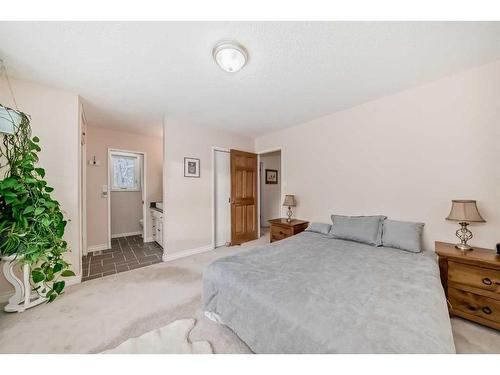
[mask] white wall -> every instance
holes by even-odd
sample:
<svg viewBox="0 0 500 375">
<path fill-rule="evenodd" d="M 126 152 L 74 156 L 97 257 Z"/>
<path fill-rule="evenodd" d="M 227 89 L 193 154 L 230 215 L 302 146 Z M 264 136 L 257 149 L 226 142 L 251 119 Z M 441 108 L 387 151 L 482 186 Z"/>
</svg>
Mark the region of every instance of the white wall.
<svg viewBox="0 0 500 375">
<path fill-rule="evenodd" d="M 283 177 L 284 191 L 297 196 L 296 218 L 327 222 L 331 213 L 354 215 L 384 214 L 394 219 L 421 221 L 426 223 L 424 238 L 426 247 L 432 250 L 434 240 L 457 241 L 454 234 L 459 225 L 443 220 L 449 212 L 452 199 L 477 199 L 480 211 L 488 223 L 470 225 L 474 235 L 471 244 L 492 248 L 500 239 L 500 62 L 495 62 L 381 99 L 258 138 L 256 142 L 256 151 L 282 147 Z"/>
<path fill-rule="evenodd" d="M 65 258 L 72 264 L 72 268 L 79 276 L 80 264 L 80 256 L 79 183 L 79 167 L 80 151 L 79 128 L 79 99 L 77 93 L 50 88 L 26 81 L 11 79 L 14 93 L 20 110 L 30 115 L 33 134 L 40 138 L 41 151 L 39 165 L 46 170 L 46 179 L 49 185 L 54 187 L 53 197 L 60 202 L 63 211 L 68 222 L 64 237 L 68 242 L 71 252 Z M 12 100 L 4 80 L 0 84 L 0 103 L 13 107 Z M 0 274 L 0 295 L 10 291 L 10 286 L 4 278 L 3 274 Z"/>
<path fill-rule="evenodd" d="M 269 227 L 268 220 L 279 218 L 281 214 L 281 154 L 280 150 L 275 152 L 260 155 L 260 162 L 263 163 L 262 170 L 262 175 L 260 180 L 261 190 L 260 188 L 261 198 L 260 196 L 262 213 L 261 218 L 261 227 Z M 266 169 L 278 170 L 278 184 L 265 184 Z"/>
<path fill-rule="evenodd" d="M 236 135 L 228 132 L 206 127 L 198 127 L 177 122 L 172 119 L 164 118 L 164 151 L 165 155 L 164 176 L 164 207 L 166 219 L 165 224 L 165 242 L 167 255 L 176 252 L 210 246 L 212 242 L 213 227 L 212 196 L 212 147 L 231 148 L 246 151 L 253 151 L 254 143 L 252 138 Z M 200 158 L 201 174 L 200 178 L 192 178 L 184 177 L 184 157 Z"/>
<path fill-rule="evenodd" d="M 108 210 L 107 199 L 102 197 L 102 185 L 107 185 L 107 156 L 108 148 L 112 148 L 140 152 L 146 152 L 147 179 L 146 186 L 146 203 L 148 208 L 151 201 L 162 201 L 162 183 L 163 143 L 161 137 L 153 137 L 91 126 L 87 126 L 87 159 L 91 160 L 94 156 L 102 164 L 98 167 L 87 165 L 87 227 L 88 247 L 106 245 L 108 236 L 108 225 L 107 218 Z M 120 205 L 123 211 L 118 212 L 119 207 L 115 206 L 113 212 L 125 215 L 137 215 L 137 205 Z M 115 224 L 122 228 L 132 222 L 127 218 L 123 221 L 114 219 Z M 152 219 L 147 225 L 147 237 L 152 237 Z M 115 194 L 131 194 L 137 198 L 141 193 L 125 192 Z M 115 219 L 121 216 L 117 215 Z"/>
</svg>

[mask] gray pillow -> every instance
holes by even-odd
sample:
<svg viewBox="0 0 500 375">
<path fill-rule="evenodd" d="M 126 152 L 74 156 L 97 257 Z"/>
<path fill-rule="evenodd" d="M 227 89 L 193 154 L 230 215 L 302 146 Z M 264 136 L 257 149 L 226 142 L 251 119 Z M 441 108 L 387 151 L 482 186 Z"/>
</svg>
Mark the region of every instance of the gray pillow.
<svg viewBox="0 0 500 375">
<path fill-rule="evenodd" d="M 381 246 L 382 226 L 383 221 L 386 217 L 381 215 L 373 216 L 353 216 L 331 215 L 331 217 L 333 224 L 329 234 L 334 238 L 343 239 L 364 243 L 376 246 Z"/>
<path fill-rule="evenodd" d="M 307 228 L 305 231 L 312 232 L 320 233 L 325 235 L 329 234 L 329 233 L 331 229 L 331 225 L 329 224 L 324 223 L 312 222 Z"/>
<path fill-rule="evenodd" d="M 422 251 L 422 236 L 424 223 L 399 221 L 386 219 L 383 223 L 382 240 L 382 245 L 385 247 L 391 247 L 415 253 L 418 253 Z"/>
</svg>

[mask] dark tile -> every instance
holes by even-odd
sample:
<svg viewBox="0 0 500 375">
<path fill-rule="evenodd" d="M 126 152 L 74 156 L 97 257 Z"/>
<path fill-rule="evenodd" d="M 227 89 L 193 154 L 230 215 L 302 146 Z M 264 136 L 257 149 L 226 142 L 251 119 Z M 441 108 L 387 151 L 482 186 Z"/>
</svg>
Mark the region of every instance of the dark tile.
<svg viewBox="0 0 500 375">
<path fill-rule="evenodd" d="M 116 269 L 117 273 L 124 272 L 129 270 L 129 266 L 127 265 L 116 265 Z"/>
<path fill-rule="evenodd" d="M 159 249 L 144 249 L 144 253 L 146 256 L 151 255 L 156 255 L 164 253 Z"/>
<path fill-rule="evenodd" d="M 111 244 L 111 249 L 107 249 L 96 253 L 90 253 L 86 256 L 82 258 L 82 281 L 85 281 L 130 270 L 147 266 L 161 262 L 161 257 L 163 253 L 163 249 L 154 242 L 144 243 L 140 235 L 112 239 Z"/>
<path fill-rule="evenodd" d="M 148 265 L 151 265 L 152 263 L 153 262 L 149 262 L 147 263 L 140 264 L 134 265 L 130 265 L 129 268 L 130 270 L 144 267 Z"/>
<path fill-rule="evenodd" d="M 113 263 L 116 265 L 127 265 L 131 263 L 137 263 L 137 259 L 134 257 L 135 258 L 127 259 L 122 259 Z"/>
<path fill-rule="evenodd" d="M 103 265 L 102 270 L 103 273 L 109 271 L 114 270 L 112 271 L 116 271 L 116 266 L 113 262 L 113 264 L 109 264 Z"/>
<path fill-rule="evenodd" d="M 108 264 L 112 264 L 119 263 L 125 261 L 125 257 L 124 256 L 120 254 L 121 255 L 117 255 L 112 258 L 104 259 L 102 261 L 103 266 L 107 265 Z"/>
<path fill-rule="evenodd" d="M 89 269 L 89 276 L 96 275 L 94 274 L 99 274 L 103 272 L 103 267 L 101 266 L 94 266 L 96 267 L 91 266 Z"/>
<path fill-rule="evenodd" d="M 90 267 L 101 266 L 102 266 L 102 260 L 100 259 L 92 259 L 90 263 Z"/>
<path fill-rule="evenodd" d="M 89 268 L 82 267 L 82 278 L 89 276 Z"/>
<path fill-rule="evenodd" d="M 125 245 L 129 243 L 128 242 L 126 238 L 127 237 L 121 237 L 118 239 L 118 243 L 121 245 Z"/>
<path fill-rule="evenodd" d="M 137 259 L 135 259 L 133 260 L 127 261 L 121 264 L 122 265 L 126 265 L 130 267 L 130 266 L 134 265 L 138 265 L 139 263 Z"/>
<path fill-rule="evenodd" d="M 130 260 L 136 259 L 136 257 L 134 253 L 135 252 L 129 251 L 125 252 L 122 253 L 122 254 L 127 261 Z"/>
<path fill-rule="evenodd" d="M 95 261 L 100 261 L 106 259 L 112 258 L 113 257 L 113 253 L 107 253 L 105 254 L 104 254 L 94 257 L 91 259 L 91 263 Z"/>
<path fill-rule="evenodd" d="M 139 249 L 135 248 L 134 250 L 133 248 L 133 252 L 137 258 L 142 258 L 146 256 L 146 255 L 143 249 Z"/>
<path fill-rule="evenodd" d="M 155 261 L 159 260 L 157 255 L 151 255 L 142 258 L 138 258 L 139 263 L 142 264 Z"/>
<path fill-rule="evenodd" d="M 102 277 L 102 274 L 95 274 L 97 275 L 93 275 L 88 277 L 82 278 L 82 282 L 85 281 L 86 281 Z"/>
</svg>

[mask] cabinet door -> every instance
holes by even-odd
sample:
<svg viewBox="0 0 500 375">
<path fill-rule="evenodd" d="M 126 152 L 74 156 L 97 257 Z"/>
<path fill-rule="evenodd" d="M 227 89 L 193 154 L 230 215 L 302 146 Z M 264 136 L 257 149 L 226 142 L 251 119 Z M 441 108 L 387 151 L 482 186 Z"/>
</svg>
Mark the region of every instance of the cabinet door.
<svg viewBox="0 0 500 375">
<path fill-rule="evenodd" d="M 156 241 L 157 237 L 157 232 L 156 228 L 158 227 L 158 221 L 156 217 L 152 216 L 152 236 L 154 241 Z"/>
<path fill-rule="evenodd" d="M 157 224 L 156 231 L 157 234 L 156 241 L 160 246 L 163 246 L 163 221 L 161 220 L 157 220 Z"/>
</svg>

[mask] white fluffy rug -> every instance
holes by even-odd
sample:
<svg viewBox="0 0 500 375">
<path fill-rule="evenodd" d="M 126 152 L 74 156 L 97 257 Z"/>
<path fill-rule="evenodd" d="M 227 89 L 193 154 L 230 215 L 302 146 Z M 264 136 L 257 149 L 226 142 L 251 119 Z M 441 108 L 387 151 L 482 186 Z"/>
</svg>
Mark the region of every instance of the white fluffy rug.
<svg viewBox="0 0 500 375">
<path fill-rule="evenodd" d="M 102 352 L 105 354 L 213 354 L 212 347 L 208 341 L 201 341 L 189 342 L 189 335 L 196 323 L 196 319 L 181 319 L 173 322 L 164 327 L 154 330 L 137 337 L 129 339 L 113 349 Z"/>
</svg>

